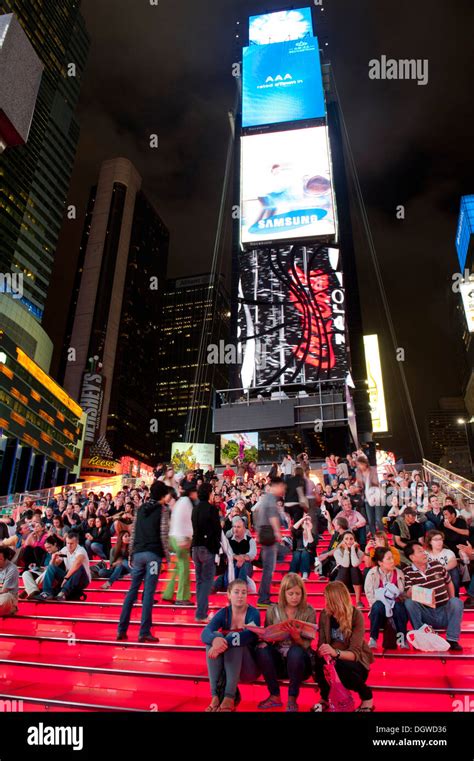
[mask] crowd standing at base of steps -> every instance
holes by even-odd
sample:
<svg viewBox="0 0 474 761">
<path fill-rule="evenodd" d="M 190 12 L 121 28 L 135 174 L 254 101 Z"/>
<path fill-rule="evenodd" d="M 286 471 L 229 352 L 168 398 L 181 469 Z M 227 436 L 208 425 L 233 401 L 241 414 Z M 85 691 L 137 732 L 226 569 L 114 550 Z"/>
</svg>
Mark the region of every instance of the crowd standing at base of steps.
<svg viewBox="0 0 474 761">
<path fill-rule="evenodd" d="M 274 462 L 268 474 L 259 473 L 256 464 L 238 459 L 219 477 L 211 465 L 177 473 L 167 464 L 158 464 L 152 486 L 123 487 L 116 495 L 86 489 L 88 485 L 66 487 L 46 504 L 38 504 L 28 496 L 10 517 L 0 518 L 0 616 L 16 615 L 20 600 L 86 600 L 91 579 L 104 579 L 103 589 L 109 589 L 120 579 L 132 578 L 118 624 L 117 641 L 126 640 L 132 610 L 143 582 L 139 642 L 159 642 L 152 630 L 152 614 L 157 584 L 165 562 L 169 580 L 160 600 L 178 606 L 192 606 L 190 572 L 192 558 L 196 582 L 195 620 L 205 625 L 202 633 L 211 690 L 208 712 L 234 710 L 240 701 L 239 685 L 263 677 L 270 695 L 257 706 L 262 710 L 282 708 L 281 679 L 289 679 L 287 711 L 296 712 L 301 683 L 313 677 L 321 695 L 314 711 L 334 710 L 330 674 L 336 672 L 344 688 L 360 696 L 359 711 L 374 711 L 369 668 L 382 633 L 384 648 L 408 649 L 407 633 L 426 624 L 445 631 L 452 652 L 461 651 L 460 636 L 464 609 L 474 609 L 474 500 L 459 502 L 437 482 L 426 483 L 419 472 L 397 471 L 390 465 L 382 480 L 361 451 L 340 458 L 329 454 L 323 468 L 324 485 L 311 480 L 308 455 L 286 453 L 281 463 Z M 318 614 L 307 601 L 306 581 L 312 577 L 325 581 L 323 610 Z M 228 604 L 210 617 L 209 596 L 218 591 L 227 593 Z M 369 608 L 370 637 L 366 642 L 362 609 Z M 290 573 L 276 579 L 276 564 L 286 563 Z M 327 550 L 317 553 L 323 533 L 330 532 Z M 248 604 L 248 595 L 258 593 L 256 606 Z M 254 578 L 256 568 L 261 569 L 259 584 Z M 271 595 L 279 582 L 278 600 Z"/>
</svg>

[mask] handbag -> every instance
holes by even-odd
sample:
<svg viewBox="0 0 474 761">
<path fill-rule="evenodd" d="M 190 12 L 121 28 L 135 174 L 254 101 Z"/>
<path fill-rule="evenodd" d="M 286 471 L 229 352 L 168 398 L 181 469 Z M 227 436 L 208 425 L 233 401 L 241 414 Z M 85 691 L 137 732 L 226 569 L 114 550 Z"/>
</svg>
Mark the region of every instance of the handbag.
<svg viewBox="0 0 474 761">
<path fill-rule="evenodd" d="M 386 619 L 386 621 L 383 632 L 383 641 L 382 646 L 384 650 L 392 650 L 397 649 L 397 634 L 393 619 L 392 617 Z"/>
<path fill-rule="evenodd" d="M 333 658 L 325 657 L 326 665 L 323 667 L 325 676 L 330 686 L 329 697 L 328 695 L 329 712 L 353 712 L 355 709 L 354 701 L 352 695 L 342 683 L 336 671 Z"/>
<path fill-rule="evenodd" d="M 259 542 L 262 546 L 271 546 L 276 543 L 276 539 L 274 530 L 272 525 L 268 524 L 260 527 L 258 536 Z"/>
</svg>

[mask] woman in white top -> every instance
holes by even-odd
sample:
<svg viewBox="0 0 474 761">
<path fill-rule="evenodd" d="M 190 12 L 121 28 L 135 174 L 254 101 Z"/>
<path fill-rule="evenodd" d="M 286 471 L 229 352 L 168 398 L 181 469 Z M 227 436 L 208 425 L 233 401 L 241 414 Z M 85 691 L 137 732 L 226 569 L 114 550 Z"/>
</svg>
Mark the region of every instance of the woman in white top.
<svg viewBox="0 0 474 761">
<path fill-rule="evenodd" d="M 425 547 L 430 561 L 437 561 L 449 572 L 455 589 L 456 596 L 459 596 L 459 592 L 461 580 L 461 576 L 457 559 L 453 551 L 444 546 L 444 532 L 434 529 L 427 532 L 425 539 Z"/>
<path fill-rule="evenodd" d="M 334 556 L 338 570 L 335 580 L 344 583 L 349 590 L 353 587 L 355 595 L 357 608 L 362 608 L 364 607 L 361 601 L 361 595 L 363 580 L 360 565 L 364 555 L 358 544 L 356 543 L 354 535 L 351 531 L 347 531 L 343 534 L 341 542 L 335 551 Z"/>
</svg>

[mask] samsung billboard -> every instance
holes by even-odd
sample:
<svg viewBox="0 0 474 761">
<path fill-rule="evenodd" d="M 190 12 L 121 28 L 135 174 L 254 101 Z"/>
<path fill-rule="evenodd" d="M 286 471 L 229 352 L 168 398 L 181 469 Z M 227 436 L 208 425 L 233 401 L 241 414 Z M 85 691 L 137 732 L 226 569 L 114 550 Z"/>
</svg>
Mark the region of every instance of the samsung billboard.
<svg viewBox="0 0 474 761">
<path fill-rule="evenodd" d="M 273 243 L 277 241 L 334 236 L 336 231 L 333 192 L 330 169 L 327 127 L 322 126 L 246 136 L 241 137 L 241 245 Z"/>
<path fill-rule="evenodd" d="M 266 45 L 286 41 L 302 39 L 313 36 L 313 27 L 310 7 L 300 9 L 281 11 L 253 16 L 249 17 L 249 45 Z"/>
<path fill-rule="evenodd" d="M 248 127 L 324 117 L 326 113 L 318 43 L 317 38 L 310 37 L 306 39 L 260 46 L 254 45 L 243 49 L 242 127 Z"/>
</svg>

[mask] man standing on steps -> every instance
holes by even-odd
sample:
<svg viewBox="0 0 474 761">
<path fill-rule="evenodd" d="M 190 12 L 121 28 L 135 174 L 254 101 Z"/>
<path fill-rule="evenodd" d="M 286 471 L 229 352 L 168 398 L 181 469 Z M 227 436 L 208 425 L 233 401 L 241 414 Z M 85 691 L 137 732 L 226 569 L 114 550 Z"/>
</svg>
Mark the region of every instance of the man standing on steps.
<svg viewBox="0 0 474 761">
<path fill-rule="evenodd" d="M 168 542 L 170 510 L 168 506 L 171 496 L 169 487 L 161 481 L 155 481 L 152 485 L 150 491 L 150 499 L 138 508 L 132 528 L 129 548 L 132 581 L 130 588 L 123 605 L 118 627 L 117 641 L 128 640 L 127 634 L 132 608 L 137 599 L 140 586 L 144 580 L 141 623 L 138 642 L 156 642 L 160 640 L 151 634 L 152 618 L 152 607 L 162 561 L 165 557 L 169 565 L 169 551 Z"/>
<path fill-rule="evenodd" d="M 191 516 L 193 532 L 192 549 L 192 556 L 195 568 L 196 580 L 196 602 L 197 606 L 195 620 L 200 623 L 206 622 L 209 610 L 209 598 L 215 575 L 215 556 L 219 553 L 222 531 L 219 510 L 215 503 L 215 497 L 212 487 L 209 483 L 204 483 L 199 487 L 197 495 L 199 502 L 194 505 Z"/>
<path fill-rule="evenodd" d="M 278 544 L 281 538 L 279 514 L 277 504 L 277 499 L 285 497 L 286 485 L 282 478 L 271 478 L 269 491 L 261 497 L 256 510 L 256 525 L 258 533 L 258 538 L 261 545 L 262 576 L 259 588 L 257 607 L 264 608 L 271 606 L 270 594 L 271 590 L 271 585 L 276 563 Z"/>
</svg>

